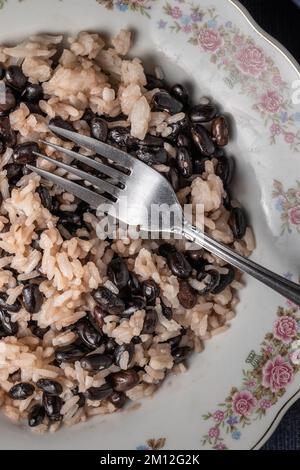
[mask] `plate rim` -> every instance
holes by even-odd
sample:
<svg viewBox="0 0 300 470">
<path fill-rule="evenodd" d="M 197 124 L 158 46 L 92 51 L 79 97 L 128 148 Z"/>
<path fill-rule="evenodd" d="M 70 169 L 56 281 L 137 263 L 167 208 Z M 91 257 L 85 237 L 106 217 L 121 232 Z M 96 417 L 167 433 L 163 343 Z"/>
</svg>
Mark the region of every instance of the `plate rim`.
<svg viewBox="0 0 300 470">
<path fill-rule="evenodd" d="M 261 27 L 256 21 L 248 9 L 237 0 L 226 0 L 237 9 L 255 31 L 260 36 L 265 40 L 283 56 L 290 64 L 299 76 L 300 79 L 300 64 L 289 50 L 279 41 Z M 282 419 L 287 412 L 298 399 L 300 399 L 300 387 L 282 406 L 278 411 L 267 429 L 250 450 L 258 450 L 262 448 L 265 443 L 269 440 L 280 424 Z"/>
</svg>

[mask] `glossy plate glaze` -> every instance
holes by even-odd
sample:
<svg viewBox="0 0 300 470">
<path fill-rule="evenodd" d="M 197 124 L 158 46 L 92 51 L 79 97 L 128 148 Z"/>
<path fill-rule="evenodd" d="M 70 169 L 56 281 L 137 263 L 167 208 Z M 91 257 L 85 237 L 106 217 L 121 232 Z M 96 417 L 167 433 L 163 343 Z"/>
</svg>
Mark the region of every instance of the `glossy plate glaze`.
<svg viewBox="0 0 300 470">
<path fill-rule="evenodd" d="M 0 0 L 0 42 L 11 43 L 37 32 L 77 32 L 81 30 L 94 30 L 113 33 L 126 26 L 134 30 L 136 41 L 132 54 L 163 67 L 170 82 L 182 81 L 193 85 L 195 98 L 205 95 L 215 99 L 231 118 L 233 133 L 228 152 L 235 156 L 237 161 L 236 194 L 248 211 L 257 241 L 257 248 L 252 258 L 297 282 L 300 271 L 299 239 L 300 235 L 300 128 L 299 82 L 300 78 L 299 66 L 281 46 L 263 33 L 239 4 L 229 0 Z M 300 395 L 300 311 L 282 298 L 251 279 L 245 278 L 247 286 L 242 291 L 237 316 L 227 333 L 208 342 L 204 353 L 193 358 L 187 373 L 169 378 L 154 397 L 120 413 L 95 419 L 71 429 L 64 429 L 53 435 L 41 436 L 32 435 L 28 428 L 11 424 L 0 414 L 1 448 L 112 449 L 244 449 L 259 448 L 274 430 L 284 412 Z"/>
</svg>

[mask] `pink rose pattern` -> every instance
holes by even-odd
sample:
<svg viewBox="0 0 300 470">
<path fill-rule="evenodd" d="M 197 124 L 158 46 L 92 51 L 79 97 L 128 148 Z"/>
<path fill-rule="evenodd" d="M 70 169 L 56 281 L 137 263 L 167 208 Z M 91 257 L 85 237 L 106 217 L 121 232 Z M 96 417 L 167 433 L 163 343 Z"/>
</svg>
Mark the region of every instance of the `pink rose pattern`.
<svg viewBox="0 0 300 470">
<path fill-rule="evenodd" d="M 293 368 L 282 356 L 278 355 L 273 361 L 269 360 L 265 365 L 262 370 L 263 377 L 262 380 L 262 384 L 264 387 L 269 388 L 274 393 L 284 388 L 291 383 L 293 379 Z"/>
<path fill-rule="evenodd" d="M 211 8 L 206 10 L 202 9 L 200 4 L 185 0 L 180 0 L 180 8 L 177 1 L 167 0 L 163 7 L 165 30 L 176 33 L 183 33 L 190 44 L 201 48 L 201 50 L 210 55 L 211 62 L 226 72 L 228 80 L 225 80 L 229 87 L 239 86 L 243 95 L 249 97 L 253 103 L 253 109 L 260 114 L 263 125 L 267 126 L 270 143 L 274 144 L 278 141 L 288 146 L 293 151 L 300 151 L 300 127 L 297 122 L 298 118 L 291 105 L 291 96 L 289 85 L 284 81 L 278 68 L 271 57 L 267 56 L 264 50 L 255 43 L 252 37 L 244 35 L 238 27 L 231 22 L 221 24 L 215 9 Z"/>
<path fill-rule="evenodd" d="M 237 67 L 244 73 L 256 77 L 260 76 L 263 71 L 265 70 L 266 66 L 266 62 L 264 52 L 259 48 L 251 44 L 244 47 L 238 52 L 236 56 L 237 62 Z"/>
<path fill-rule="evenodd" d="M 199 38 L 198 38 L 200 46 L 206 51 L 213 52 L 217 51 L 222 45 L 223 42 L 221 37 L 220 34 L 212 29 L 206 28 L 201 29 L 201 30 L 199 34 Z"/>
<path fill-rule="evenodd" d="M 262 109 L 266 112 L 273 114 L 277 112 L 280 108 L 282 101 L 282 97 L 275 91 L 268 91 L 263 95 L 262 95 L 260 104 Z"/>
<path fill-rule="evenodd" d="M 291 224 L 296 225 L 300 225 L 300 206 L 296 206 L 298 207 L 293 207 L 293 208 L 289 210 L 289 216 Z"/>
<path fill-rule="evenodd" d="M 298 327 L 297 323 L 295 319 L 289 316 L 281 316 L 276 322 L 274 326 L 274 336 L 281 341 L 286 344 L 289 344 L 297 334 Z M 299 209 L 299 219 L 300 217 L 300 207 Z M 300 224 L 300 219 L 299 222 Z"/>
<path fill-rule="evenodd" d="M 296 181 L 296 186 L 286 190 L 281 182 L 276 179 L 273 183 L 273 189 L 272 196 L 275 201 L 275 209 L 280 213 L 281 225 L 281 234 L 284 234 L 286 232 L 291 233 L 295 231 L 300 234 L 300 181 Z"/>
<path fill-rule="evenodd" d="M 256 355 L 253 350 L 246 361 L 252 363 L 252 368 L 243 371 L 244 378 L 241 388 L 232 388 L 230 393 L 216 411 L 204 415 L 202 419 L 210 421 L 211 425 L 207 432 L 203 437 L 203 445 L 208 445 L 214 449 L 229 449 L 229 438 L 236 439 L 240 436 L 243 428 L 254 420 L 263 418 L 271 407 L 282 397 L 295 375 L 300 369 L 300 351 L 295 346 L 300 338 L 300 332 L 298 326 L 300 320 L 297 308 L 289 309 L 278 308 L 278 317 L 274 324 L 273 333 L 267 333 L 261 345 L 260 352 Z"/>
<path fill-rule="evenodd" d="M 252 394 L 252 393 L 246 390 L 238 392 L 237 392 L 233 395 L 232 400 L 232 406 L 235 413 L 242 416 L 249 416 L 253 411 L 256 405 L 256 400 Z"/>
</svg>

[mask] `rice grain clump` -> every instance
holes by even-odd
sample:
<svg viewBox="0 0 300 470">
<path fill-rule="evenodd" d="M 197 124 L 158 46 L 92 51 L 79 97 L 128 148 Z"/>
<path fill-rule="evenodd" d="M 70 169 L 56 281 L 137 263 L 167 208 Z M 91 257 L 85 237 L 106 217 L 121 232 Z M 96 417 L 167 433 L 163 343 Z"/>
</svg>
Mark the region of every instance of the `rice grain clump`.
<svg viewBox="0 0 300 470">
<path fill-rule="evenodd" d="M 34 36 L 14 47 L 0 47 L 0 58 L 5 69 L 6 99 L 0 106 L 0 251 L 0 404 L 5 414 L 15 422 L 26 420 L 34 432 L 56 431 L 62 423 L 69 426 L 85 420 L 90 416 L 118 411 L 128 401 L 152 395 L 170 371 L 184 372 L 189 354 L 203 351 L 204 341 L 226 330 L 234 316 L 238 299 L 236 291 L 242 287 L 240 274 L 218 258 L 201 249 L 189 251 L 181 241 L 134 240 L 120 235 L 113 241 L 99 230 L 96 214 L 83 202 L 27 170 L 26 164 L 30 163 L 65 177 L 65 172 L 34 154 L 39 151 L 70 164 L 70 159 L 39 141 L 45 139 L 70 149 L 74 145 L 49 132 L 48 123 L 88 135 L 123 149 L 164 174 L 173 186 L 181 203 L 191 204 L 194 217 L 200 203 L 204 209 L 204 229 L 216 239 L 232 246 L 243 255 L 249 255 L 256 244 L 242 208 L 228 195 L 233 166 L 223 149 L 228 139 L 227 124 L 213 103 L 191 106 L 186 89 L 177 84 L 167 90 L 162 76 L 146 75 L 140 59 L 127 57 L 131 42 L 131 32 L 123 30 L 111 41 L 112 47 L 107 47 L 101 35 L 84 32 L 68 39 L 69 46 L 58 52 L 63 36 Z M 211 123 L 211 131 L 202 126 L 202 122 Z M 94 159 L 92 152 L 80 150 Z"/>
</svg>

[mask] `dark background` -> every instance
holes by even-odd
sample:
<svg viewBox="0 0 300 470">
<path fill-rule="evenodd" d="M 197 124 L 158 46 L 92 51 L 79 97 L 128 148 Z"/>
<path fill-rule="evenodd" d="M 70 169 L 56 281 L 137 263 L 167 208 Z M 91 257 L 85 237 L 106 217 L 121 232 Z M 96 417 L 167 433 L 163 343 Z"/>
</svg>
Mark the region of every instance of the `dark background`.
<svg viewBox="0 0 300 470">
<path fill-rule="evenodd" d="M 300 8 L 291 0 L 239 0 L 248 10 L 252 15 L 258 24 L 269 33 L 283 44 L 294 56 L 300 63 Z"/>
<path fill-rule="evenodd" d="M 293 55 L 300 63 L 300 8 L 294 4 L 292 0 L 239 0 L 248 10 L 260 26 L 283 44 Z M 268 450 L 300 450 L 300 401 L 298 401 L 287 413 L 277 430 L 264 448 Z"/>
</svg>

